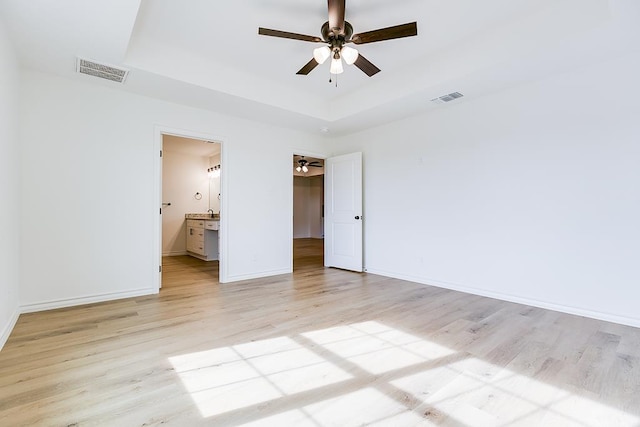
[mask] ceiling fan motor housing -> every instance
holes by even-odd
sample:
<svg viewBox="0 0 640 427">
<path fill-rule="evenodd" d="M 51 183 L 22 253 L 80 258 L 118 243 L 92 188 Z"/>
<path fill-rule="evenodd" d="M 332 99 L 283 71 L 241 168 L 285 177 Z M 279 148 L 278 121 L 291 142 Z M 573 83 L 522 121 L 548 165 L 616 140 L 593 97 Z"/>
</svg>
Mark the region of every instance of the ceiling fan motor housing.
<svg viewBox="0 0 640 427">
<path fill-rule="evenodd" d="M 345 21 L 345 25 L 344 34 L 336 34 L 331 30 L 329 26 L 329 22 L 328 21 L 323 24 L 321 28 L 321 33 L 323 40 L 331 45 L 332 50 L 339 49 L 347 42 L 351 40 L 351 37 L 353 33 L 353 27 L 349 22 Z"/>
</svg>

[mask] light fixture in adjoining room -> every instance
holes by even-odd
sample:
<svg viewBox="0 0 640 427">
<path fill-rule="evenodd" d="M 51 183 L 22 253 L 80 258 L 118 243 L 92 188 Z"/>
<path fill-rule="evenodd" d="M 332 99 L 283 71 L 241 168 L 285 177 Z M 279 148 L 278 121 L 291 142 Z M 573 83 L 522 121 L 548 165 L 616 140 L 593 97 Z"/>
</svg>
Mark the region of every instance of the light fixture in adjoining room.
<svg viewBox="0 0 640 427">
<path fill-rule="evenodd" d="M 220 165 L 216 165 L 207 169 L 209 179 L 214 178 L 221 176 L 220 175 L 220 170 L 221 166 Z"/>
<path fill-rule="evenodd" d="M 301 158 L 296 161 L 297 165 L 294 170 L 298 172 L 299 173 L 308 173 L 309 171 L 309 167 L 313 167 L 322 168 L 323 166 L 320 161 L 315 160 L 310 162 L 302 156 L 299 157 Z"/>
</svg>

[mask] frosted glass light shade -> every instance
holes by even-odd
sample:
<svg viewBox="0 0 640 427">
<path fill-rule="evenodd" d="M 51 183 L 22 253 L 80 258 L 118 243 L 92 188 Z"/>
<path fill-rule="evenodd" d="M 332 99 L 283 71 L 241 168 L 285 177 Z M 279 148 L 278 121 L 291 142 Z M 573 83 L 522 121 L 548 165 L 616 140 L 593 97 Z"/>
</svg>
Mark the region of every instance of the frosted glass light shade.
<svg viewBox="0 0 640 427">
<path fill-rule="evenodd" d="M 305 173 L 309 172 L 308 171 L 308 169 L 306 165 L 302 167 L 302 171 Z"/>
<path fill-rule="evenodd" d="M 344 72 L 342 62 L 340 58 L 333 58 L 331 64 L 330 73 L 333 74 L 340 74 Z"/>
<path fill-rule="evenodd" d="M 331 50 L 328 46 L 324 46 L 319 48 L 314 49 L 313 54 L 314 59 L 320 64 L 322 64 L 328 59 L 331 54 Z"/>
<path fill-rule="evenodd" d="M 302 169 L 299 165 L 297 168 L 296 166 L 296 171 L 299 172 L 301 172 Z"/>
<path fill-rule="evenodd" d="M 357 59 L 359 55 L 358 51 L 355 49 L 348 46 L 344 46 L 341 50 L 341 56 L 345 61 L 348 65 L 352 65 Z"/>
</svg>

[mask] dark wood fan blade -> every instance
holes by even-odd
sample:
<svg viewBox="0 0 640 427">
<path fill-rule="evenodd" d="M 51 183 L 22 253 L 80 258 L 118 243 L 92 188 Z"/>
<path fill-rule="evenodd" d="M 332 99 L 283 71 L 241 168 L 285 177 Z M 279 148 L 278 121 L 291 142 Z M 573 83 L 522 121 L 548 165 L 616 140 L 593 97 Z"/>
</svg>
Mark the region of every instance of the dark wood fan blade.
<svg viewBox="0 0 640 427">
<path fill-rule="evenodd" d="M 318 167 L 322 168 L 324 166 L 317 164 L 307 164 L 308 167 Z"/>
<path fill-rule="evenodd" d="M 261 35 L 284 38 L 310 42 L 323 42 L 323 40 L 319 37 L 310 36 L 301 34 L 294 33 L 277 30 L 269 29 L 260 27 L 258 30 L 258 34 Z"/>
<path fill-rule="evenodd" d="M 328 0 L 329 29 L 337 34 L 344 35 L 345 31 L 345 0 Z"/>
<path fill-rule="evenodd" d="M 362 44 L 382 41 L 413 36 L 417 36 L 417 23 L 413 22 L 396 26 L 389 27 L 371 31 L 353 35 L 351 41 L 356 44 Z"/>
<path fill-rule="evenodd" d="M 370 77 L 376 74 L 381 71 L 381 70 L 359 53 L 358 57 L 354 63 L 355 66 L 357 67 Z"/>
<path fill-rule="evenodd" d="M 313 57 L 308 63 L 299 70 L 296 74 L 301 75 L 308 75 L 315 67 L 319 65 L 319 64 Z"/>
</svg>

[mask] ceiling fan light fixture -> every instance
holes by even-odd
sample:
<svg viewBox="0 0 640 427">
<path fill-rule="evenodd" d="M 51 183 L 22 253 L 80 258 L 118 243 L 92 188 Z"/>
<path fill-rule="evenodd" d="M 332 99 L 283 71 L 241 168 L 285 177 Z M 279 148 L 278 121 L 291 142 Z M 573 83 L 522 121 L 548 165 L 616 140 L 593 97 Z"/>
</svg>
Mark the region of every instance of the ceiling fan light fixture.
<svg viewBox="0 0 640 427">
<path fill-rule="evenodd" d="M 305 173 L 307 173 L 309 169 L 308 168 L 305 164 L 303 167 L 302 165 L 302 171 Z"/>
<path fill-rule="evenodd" d="M 344 72 L 344 71 L 341 59 L 339 57 L 337 58 L 333 58 L 331 62 L 331 66 L 330 71 L 331 74 L 340 74 Z"/>
<path fill-rule="evenodd" d="M 322 24 L 320 31 L 321 37 L 307 35 L 260 27 L 258 29 L 258 35 L 297 40 L 307 42 L 324 44 L 322 48 L 314 49 L 314 57 L 297 71 L 296 75 L 307 75 L 319 65 L 331 58 L 331 73 L 336 75 L 345 72 L 340 59 L 343 54 L 348 65 L 354 65 L 371 78 L 381 70 L 354 49 L 345 47 L 346 42 L 358 45 L 410 37 L 418 35 L 417 21 L 381 28 L 360 33 L 354 33 L 353 27 L 345 18 L 345 12 L 346 0 L 328 0 L 328 21 Z"/>
<path fill-rule="evenodd" d="M 322 64 L 330 57 L 331 53 L 331 49 L 328 46 L 325 46 L 314 49 L 313 54 L 314 59 L 319 63 L 317 64 Z"/>
<path fill-rule="evenodd" d="M 341 56 L 345 61 L 348 65 L 353 65 L 357 59 L 359 55 L 359 52 L 355 49 L 348 46 L 344 46 L 341 50 Z"/>
<path fill-rule="evenodd" d="M 296 167 L 296 170 L 297 172 L 301 172 L 302 169 L 301 166 L 297 166 L 299 167 Z"/>
</svg>

